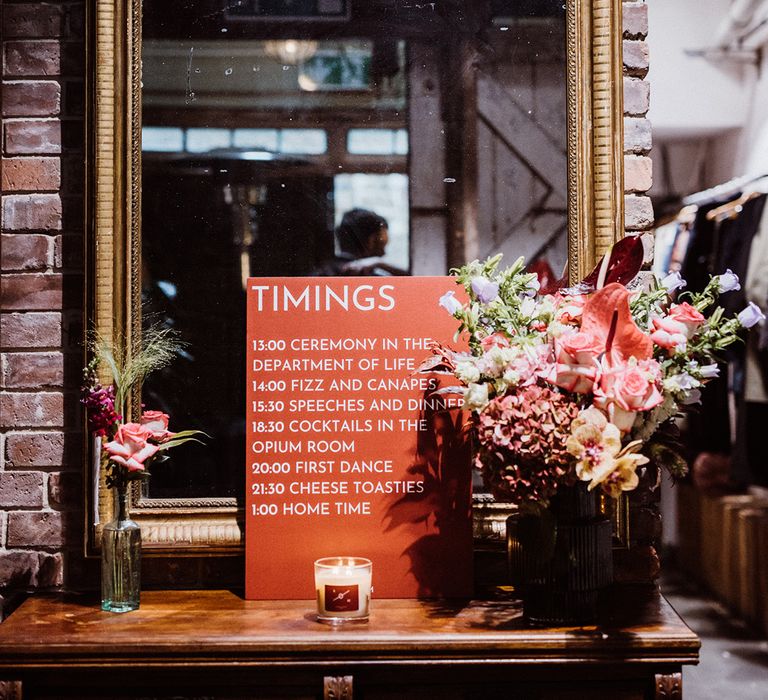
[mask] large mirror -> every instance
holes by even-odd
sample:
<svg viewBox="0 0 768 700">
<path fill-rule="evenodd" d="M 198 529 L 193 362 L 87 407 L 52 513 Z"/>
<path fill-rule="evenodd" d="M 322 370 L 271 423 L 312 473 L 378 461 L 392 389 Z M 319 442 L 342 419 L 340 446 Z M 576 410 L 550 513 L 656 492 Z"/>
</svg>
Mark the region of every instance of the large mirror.
<svg viewBox="0 0 768 700">
<path fill-rule="evenodd" d="M 94 235 L 91 271 L 91 316 L 103 335 L 138 341 L 143 317 L 176 329 L 187 345 L 177 363 L 148 381 L 139 400 L 170 413 L 175 424 L 201 429 L 215 437 L 206 449 L 186 445 L 133 496 L 132 512 L 143 526 L 148 547 L 235 552 L 243 540 L 238 518 L 243 490 L 245 281 L 249 276 L 441 274 L 469 259 L 501 252 L 511 261 L 521 254 L 543 274 L 577 277 L 590 268 L 596 256 L 622 234 L 620 0 L 452 0 L 434 3 L 340 0 L 135 0 L 127 5 L 98 0 L 92 25 L 97 37 L 94 125 Z M 109 492 L 94 486 L 93 507 L 107 513 Z"/>
</svg>

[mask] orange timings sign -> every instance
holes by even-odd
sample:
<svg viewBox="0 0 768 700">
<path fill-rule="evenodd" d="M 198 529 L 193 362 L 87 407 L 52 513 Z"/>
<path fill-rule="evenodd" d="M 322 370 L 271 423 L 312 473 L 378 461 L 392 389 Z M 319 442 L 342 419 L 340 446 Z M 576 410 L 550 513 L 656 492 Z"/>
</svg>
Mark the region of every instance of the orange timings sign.
<svg viewBox="0 0 768 700">
<path fill-rule="evenodd" d="M 462 432 L 461 398 L 450 394 L 434 395 L 442 377 L 415 373 L 421 361 L 430 356 L 429 341 L 452 344 L 457 322 L 437 304 L 441 294 L 458 288 L 452 278 L 252 278 L 248 284 L 247 340 L 246 483 L 246 597 L 256 599 L 306 599 L 314 597 L 313 561 L 326 556 L 362 556 L 372 560 L 376 597 L 459 597 L 471 594 L 472 572 L 470 449 Z"/>
</svg>

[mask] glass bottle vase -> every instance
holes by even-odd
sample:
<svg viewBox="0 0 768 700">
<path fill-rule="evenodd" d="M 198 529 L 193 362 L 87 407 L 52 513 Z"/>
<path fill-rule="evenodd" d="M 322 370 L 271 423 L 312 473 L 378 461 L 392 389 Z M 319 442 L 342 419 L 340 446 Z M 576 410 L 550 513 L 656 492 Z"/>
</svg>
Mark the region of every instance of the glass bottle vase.
<svg viewBox="0 0 768 700">
<path fill-rule="evenodd" d="M 118 613 L 127 612 L 138 609 L 140 600 L 141 534 L 139 525 L 127 517 L 126 498 L 126 490 L 117 488 L 116 500 L 117 518 L 105 525 L 102 532 L 101 571 L 101 610 Z"/>
</svg>

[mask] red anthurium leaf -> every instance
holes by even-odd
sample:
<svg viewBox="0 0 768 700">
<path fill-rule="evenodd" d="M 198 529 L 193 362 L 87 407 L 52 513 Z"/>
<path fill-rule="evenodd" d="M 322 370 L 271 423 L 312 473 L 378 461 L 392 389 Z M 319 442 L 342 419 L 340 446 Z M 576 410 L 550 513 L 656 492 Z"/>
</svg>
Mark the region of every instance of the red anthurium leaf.
<svg viewBox="0 0 768 700">
<path fill-rule="evenodd" d="M 626 285 L 634 279 L 642 266 L 644 255 L 643 245 L 640 236 L 630 235 L 617 242 L 610 251 L 610 258 L 605 276 L 604 285 L 615 283 Z M 588 289 L 596 289 L 601 269 L 605 255 L 598 264 L 588 276 L 580 283 Z"/>
<path fill-rule="evenodd" d="M 555 294 L 557 292 L 567 287 L 568 285 L 568 279 L 567 275 L 560 279 L 553 278 L 551 282 L 547 285 L 542 285 L 539 291 L 540 294 L 545 295 Z"/>
<path fill-rule="evenodd" d="M 540 286 L 539 293 L 543 295 L 552 294 L 567 286 L 567 274 L 561 279 L 557 278 L 548 261 L 542 258 L 538 258 L 530 263 L 525 270 L 531 273 L 536 273 Z"/>
<path fill-rule="evenodd" d="M 548 261 L 542 258 L 538 258 L 528 263 L 526 270 L 527 272 L 536 274 L 541 288 L 549 286 L 554 282 L 556 282 L 555 275 Z"/>
<path fill-rule="evenodd" d="M 625 362 L 630 356 L 641 360 L 652 358 L 653 344 L 650 337 L 637 327 L 631 315 L 629 304 L 629 292 L 621 283 L 611 283 L 589 295 L 583 309 L 581 332 L 592 335 L 606 345 L 608 362 Z"/>
</svg>

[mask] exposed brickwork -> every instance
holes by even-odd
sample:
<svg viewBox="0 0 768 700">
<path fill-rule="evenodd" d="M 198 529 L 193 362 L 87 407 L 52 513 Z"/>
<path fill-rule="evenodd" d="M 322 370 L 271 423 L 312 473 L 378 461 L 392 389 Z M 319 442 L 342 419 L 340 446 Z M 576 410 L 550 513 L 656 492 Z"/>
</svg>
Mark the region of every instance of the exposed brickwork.
<svg viewBox="0 0 768 700">
<path fill-rule="evenodd" d="M 3 95 L 2 112 L 3 116 L 53 116 L 59 114 L 61 105 L 61 87 L 58 82 L 49 80 L 42 81 L 23 80 L 25 81 L 4 81 L 3 86 Z"/>
<path fill-rule="evenodd" d="M 648 229 L 652 226 L 654 219 L 652 204 L 649 196 L 643 196 L 629 195 L 625 197 L 625 226 L 628 231 L 643 231 Z"/>
<path fill-rule="evenodd" d="M 11 0 L 2 7 L 2 127 L 0 269 L 0 607 L 16 600 L 24 589 L 62 586 L 69 568 L 82 573 L 82 441 L 77 393 L 80 375 L 82 332 L 83 202 L 83 127 L 85 66 L 84 47 L 84 0 L 39 1 Z"/>
<path fill-rule="evenodd" d="M 0 354 L 0 387 L 18 389 L 53 388 L 63 388 L 64 372 L 63 354 L 59 352 L 18 352 Z"/>
<path fill-rule="evenodd" d="M 631 38 L 640 39 L 645 38 L 648 32 L 648 9 L 645 1 L 625 1 L 623 4 L 623 32 L 625 38 Z"/>
<path fill-rule="evenodd" d="M 36 38 L 49 37 L 59 37 L 62 33 L 64 13 L 60 5 L 44 2 L 16 4 L 4 3 L 2 21 L 3 38 L 32 37 Z"/>
<path fill-rule="evenodd" d="M 631 152 L 640 154 L 649 152 L 652 147 L 652 133 L 650 121 L 644 117 L 624 117 L 624 138 L 625 152 Z"/>
<path fill-rule="evenodd" d="M 62 339 L 62 317 L 60 312 L 32 312 L 28 313 L 0 313 L 0 349 L 21 348 L 55 347 L 61 345 Z"/>
<path fill-rule="evenodd" d="M 4 47 L 4 73 L 5 77 L 16 76 L 55 76 L 60 74 L 61 66 L 61 44 L 56 40 L 43 41 L 29 40 L 25 41 L 8 41 Z"/>
<path fill-rule="evenodd" d="M 0 428 L 49 427 L 63 427 L 64 408 L 63 394 L 52 392 L 20 392 L 18 393 L 0 393 Z"/>
<path fill-rule="evenodd" d="M 625 74 L 643 78 L 647 74 L 649 67 L 649 52 L 648 45 L 645 41 L 625 40 L 623 43 L 624 67 Z"/>
<path fill-rule="evenodd" d="M 14 230 L 62 230 L 62 206 L 61 197 L 57 194 L 35 194 L 11 195 L 3 196 L 2 203 L 3 229 L 7 231 Z"/>
<path fill-rule="evenodd" d="M 58 274 L 36 274 L 4 274 L 0 280 L 0 293 L 3 310 L 42 310 L 60 308 L 62 301 L 62 276 Z"/>
<path fill-rule="evenodd" d="M 650 103 L 650 85 L 646 79 L 651 59 L 645 39 L 648 32 L 648 6 L 644 0 L 625 0 L 623 4 L 624 106 L 624 157 L 625 209 L 625 230 L 632 234 L 650 231 L 654 222 L 654 215 L 650 198 L 644 194 L 652 185 L 652 163 L 648 155 L 652 145 L 651 125 L 646 116 Z M 660 537 L 661 522 L 658 505 L 659 493 L 651 478 L 644 478 L 630 496 L 630 549 L 616 551 L 614 559 L 615 579 L 620 582 L 645 582 L 655 579 L 659 573 L 659 558 L 654 545 Z M 652 251 L 653 246 L 644 240 L 646 252 Z"/>
<path fill-rule="evenodd" d="M 625 191 L 630 192 L 645 192 L 649 190 L 652 184 L 652 161 L 648 156 L 627 155 L 624 158 L 624 179 Z"/>
<path fill-rule="evenodd" d="M 644 583 L 656 579 L 660 572 L 660 560 L 655 547 L 648 545 L 638 545 L 626 550 L 614 550 L 614 560 L 615 580 L 620 583 Z"/>
<path fill-rule="evenodd" d="M 6 120 L 4 124 L 5 155 L 38 154 L 61 154 L 62 142 L 62 133 L 61 122 L 57 120 L 20 120 Z"/>
<path fill-rule="evenodd" d="M 19 157 L 2 159 L 2 191 L 33 191 L 37 192 L 52 191 L 58 191 L 61 185 L 61 167 L 59 158 L 51 157 Z"/>
<path fill-rule="evenodd" d="M 9 513 L 7 527 L 7 547 L 12 548 L 34 547 L 57 548 L 64 545 L 66 530 L 69 524 L 60 511 L 43 511 L 35 512 L 15 511 Z"/>
<path fill-rule="evenodd" d="M 660 538 L 662 534 L 662 521 L 661 516 L 658 510 L 649 505 L 642 507 L 633 505 L 630 514 L 635 527 L 642 535 L 642 541 L 646 544 L 652 544 Z"/>
<path fill-rule="evenodd" d="M 623 91 L 624 95 L 624 107 L 625 115 L 630 116 L 644 116 L 648 111 L 650 103 L 650 84 L 646 81 L 636 78 L 628 77 L 624 79 Z"/>
<path fill-rule="evenodd" d="M 17 589 L 57 586 L 62 584 L 63 578 L 62 555 L 58 553 L 52 553 L 28 551 L 5 551 L 0 558 L 0 588 Z"/>
<path fill-rule="evenodd" d="M 56 508 L 66 508 L 71 503 L 82 497 L 82 478 L 80 474 L 72 472 L 57 472 L 51 473 L 48 477 L 48 502 L 51 507 Z"/>
<path fill-rule="evenodd" d="M 43 504 L 43 474 L 33 472 L 0 472 L 0 508 L 41 508 Z"/>
<path fill-rule="evenodd" d="M 12 469 L 52 467 L 66 465 L 65 454 L 65 443 L 64 434 L 59 432 L 37 432 L 33 433 L 7 433 L 5 441 L 5 462 L 6 468 Z"/>
<path fill-rule="evenodd" d="M 44 270 L 52 267 L 54 259 L 54 239 L 49 236 L 34 234 L 1 234 L 0 239 L 0 269 L 8 271 Z"/>
</svg>

